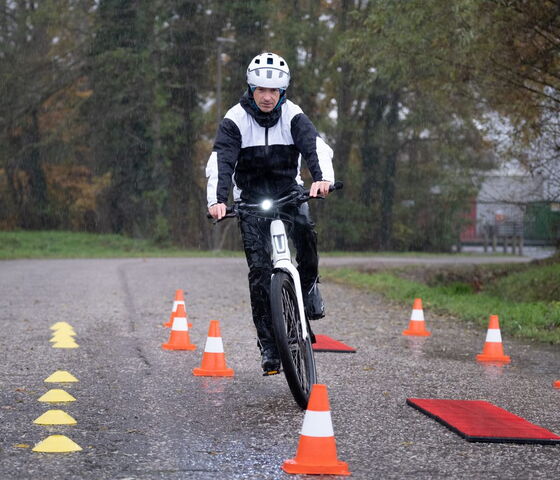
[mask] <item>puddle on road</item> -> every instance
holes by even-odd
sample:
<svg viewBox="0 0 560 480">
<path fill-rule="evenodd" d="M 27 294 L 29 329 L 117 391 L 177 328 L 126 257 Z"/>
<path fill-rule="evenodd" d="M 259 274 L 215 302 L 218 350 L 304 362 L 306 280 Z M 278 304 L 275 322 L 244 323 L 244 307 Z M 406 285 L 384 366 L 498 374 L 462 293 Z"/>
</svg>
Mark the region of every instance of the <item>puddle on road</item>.
<svg viewBox="0 0 560 480">
<path fill-rule="evenodd" d="M 414 357 L 419 358 L 425 356 L 424 348 L 427 338 L 423 337 L 414 337 L 410 336 L 405 338 L 407 348 Z"/>
<path fill-rule="evenodd" d="M 426 361 L 431 359 L 435 360 L 452 361 L 460 362 L 464 364 L 477 365 L 481 375 L 490 380 L 497 380 L 503 377 L 504 374 L 516 372 L 526 375 L 548 376 L 552 379 L 557 379 L 560 375 L 558 368 L 558 362 L 553 361 L 548 357 L 537 352 L 529 358 L 526 356 L 516 357 L 514 352 L 513 356 L 507 350 L 506 353 L 511 356 L 511 363 L 507 364 L 487 362 L 478 362 L 475 357 L 479 352 L 468 353 L 464 351 L 459 351 L 440 347 L 435 349 L 428 339 L 420 338 L 407 338 L 404 344 L 412 357 Z"/>
<path fill-rule="evenodd" d="M 458 352 L 452 349 L 448 349 L 444 347 L 435 347 L 430 337 L 405 337 L 403 342 L 405 347 L 414 358 L 438 359 L 442 360 L 469 361 L 475 359 L 475 354 L 470 355 L 470 354 L 463 352 Z"/>
<path fill-rule="evenodd" d="M 231 383 L 231 378 L 213 377 L 200 377 L 199 380 L 200 389 L 206 396 L 209 403 L 214 406 L 223 406 L 226 396 L 224 394 Z"/>
</svg>

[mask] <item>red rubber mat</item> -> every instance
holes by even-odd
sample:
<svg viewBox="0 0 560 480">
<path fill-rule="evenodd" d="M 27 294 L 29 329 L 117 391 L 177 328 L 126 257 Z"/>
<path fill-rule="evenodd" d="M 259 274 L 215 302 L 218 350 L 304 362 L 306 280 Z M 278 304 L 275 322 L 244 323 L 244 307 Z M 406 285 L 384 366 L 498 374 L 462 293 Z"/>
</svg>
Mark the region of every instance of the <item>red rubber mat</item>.
<svg viewBox="0 0 560 480">
<path fill-rule="evenodd" d="M 315 335 L 316 341 L 313 345 L 313 350 L 317 352 L 332 352 L 351 353 L 355 353 L 357 350 L 339 341 L 333 339 L 325 335 L 317 334 Z"/>
<path fill-rule="evenodd" d="M 488 402 L 484 401 L 433 399 L 424 399 L 408 398 L 406 403 L 415 408 L 446 426 L 470 442 L 530 443 L 549 444 L 555 444 L 560 443 L 560 436 L 551 432 Z"/>
</svg>

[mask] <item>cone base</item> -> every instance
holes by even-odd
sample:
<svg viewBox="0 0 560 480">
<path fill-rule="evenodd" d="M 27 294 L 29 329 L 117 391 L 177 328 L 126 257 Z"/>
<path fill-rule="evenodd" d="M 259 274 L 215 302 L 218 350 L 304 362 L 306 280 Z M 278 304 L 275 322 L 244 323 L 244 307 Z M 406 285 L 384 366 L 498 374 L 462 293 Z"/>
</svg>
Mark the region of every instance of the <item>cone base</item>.
<svg viewBox="0 0 560 480">
<path fill-rule="evenodd" d="M 191 351 L 196 349 L 196 345 L 192 344 L 191 344 L 184 346 L 177 346 L 172 344 L 166 343 L 167 344 L 162 344 L 162 348 L 168 350 L 187 350 Z"/>
<path fill-rule="evenodd" d="M 407 329 L 402 332 L 403 335 L 408 336 L 419 336 L 426 337 L 431 335 L 431 332 L 425 330 L 423 331 L 416 331 Z"/>
<path fill-rule="evenodd" d="M 328 465 L 307 464 L 295 461 L 295 459 L 285 460 L 281 468 L 286 472 L 292 474 L 296 474 L 339 475 L 348 476 L 352 473 L 348 469 L 348 465 L 346 462 L 338 461 L 334 464 Z"/>
<path fill-rule="evenodd" d="M 499 363 L 510 363 L 511 361 L 509 356 L 503 355 L 499 356 L 483 354 L 479 354 L 477 355 L 476 356 L 476 360 L 480 362 Z"/>
<path fill-rule="evenodd" d="M 234 376 L 234 370 L 230 368 L 214 370 L 211 370 L 200 368 L 193 369 L 193 374 L 196 376 L 211 376 L 230 377 Z"/>
</svg>

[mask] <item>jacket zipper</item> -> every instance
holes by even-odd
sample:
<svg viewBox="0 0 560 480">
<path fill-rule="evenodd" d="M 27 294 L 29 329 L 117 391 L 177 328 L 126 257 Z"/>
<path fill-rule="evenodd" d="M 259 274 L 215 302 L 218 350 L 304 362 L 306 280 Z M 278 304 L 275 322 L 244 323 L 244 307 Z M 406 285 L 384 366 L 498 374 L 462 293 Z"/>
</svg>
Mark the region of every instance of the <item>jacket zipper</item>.
<svg viewBox="0 0 560 480">
<path fill-rule="evenodd" d="M 268 135 L 269 127 L 265 127 L 265 156 L 268 157 L 269 153 Z"/>
</svg>

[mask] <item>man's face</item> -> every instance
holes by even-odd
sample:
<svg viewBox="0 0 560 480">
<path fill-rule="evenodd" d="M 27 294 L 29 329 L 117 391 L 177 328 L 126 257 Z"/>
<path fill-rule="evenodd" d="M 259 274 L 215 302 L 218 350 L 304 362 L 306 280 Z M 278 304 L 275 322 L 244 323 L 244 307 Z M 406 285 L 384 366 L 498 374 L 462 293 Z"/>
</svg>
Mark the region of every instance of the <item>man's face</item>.
<svg viewBox="0 0 560 480">
<path fill-rule="evenodd" d="M 271 112 L 276 106 L 280 98 L 280 90 L 277 88 L 273 88 L 257 87 L 253 93 L 254 100 L 256 104 L 261 111 L 265 113 Z"/>
</svg>

